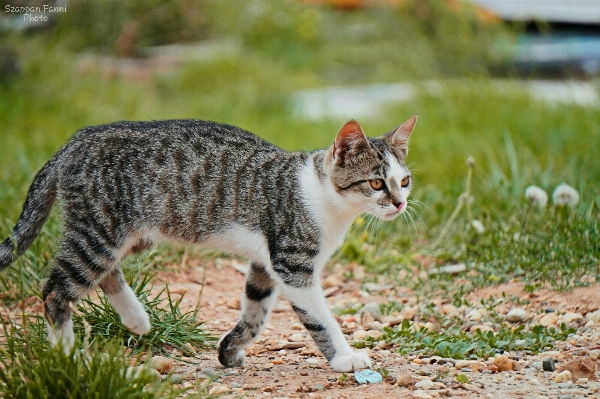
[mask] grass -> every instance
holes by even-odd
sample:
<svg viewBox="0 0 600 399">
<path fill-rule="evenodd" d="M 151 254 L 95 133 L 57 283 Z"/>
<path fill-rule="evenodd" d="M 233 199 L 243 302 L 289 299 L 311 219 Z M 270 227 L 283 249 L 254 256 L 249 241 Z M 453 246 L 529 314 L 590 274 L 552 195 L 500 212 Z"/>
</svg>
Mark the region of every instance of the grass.
<svg viewBox="0 0 600 399">
<path fill-rule="evenodd" d="M 43 323 L 40 318 L 34 318 L 34 324 L 16 324 L 3 318 L 3 341 L 0 347 L 0 391 L 3 398 L 120 398 L 137 399 L 161 397 L 176 398 L 188 390 L 160 380 L 148 367 L 134 374 L 128 370 L 132 358 L 125 353 L 125 349 L 116 339 L 100 344 L 96 343 L 82 348 L 78 340 L 71 353 L 66 354 L 61 347 L 50 347 L 43 331 Z"/>
<path fill-rule="evenodd" d="M 372 282 L 382 276 L 398 285 L 412 287 L 422 302 L 439 295 L 459 304 L 472 288 L 509 281 L 523 281 L 529 291 L 546 284 L 562 290 L 600 280 L 599 186 L 600 114 L 597 109 L 572 105 L 551 105 L 531 98 L 516 82 L 500 92 L 488 76 L 502 60 L 491 51 L 494 43 L 510 41 L 512 33 L 501 26 L 484 23 L 469 8 L 458 12 L 442 1 L 406 1 L 399 9 L 371 8 L 350 13 L 326 7 L 305 6 L 294 1 L 270 2 L 204 2 L 186 14 L 179 13 L 180 1 L 170 0 L 158 11 L 133 1 L 98 3 L 76 1 L 54 31 L 25 36 L 4 34 L 4 45 L 18 51 L 23 71 L 0 85 L 0 236 L 7 236 L 18 217 L 31 180 L 37 171 L 79 127 L 121 120 L 188 118 L 208 119 L 241 126 L 288 150 L 311 150 L 328 147 L 344 121 L 332 118 L 316 122 L 298 118 L 290 100 L 297 89 L 323 86 L 438 79 L 440 93 L 421 92 L 411 102 L 388 106 L 378 117 L 359 120 L 368 135 L 381 135 L 416 113 L 420 118 L 410 143 L 409 162 L 414 173 L 413 218 L 384 224 L 367 218 L 358 220 L 333 260 L 364 265 Z M 154 333 L 144 338 L 129 336 L 104 298 L 83 301 L 79 309 L 92 329 L 92 361 L 100 362 L 102 350 L 120 352 L 120 345 L 109 339 L 114 335 L 139 350 L 147 346 L 159 351 L 174 347 L 182 349 L 213 344 L 196 320 L 196 313 L 181 313 L 175 299 L 149 299 L 145 276 L 135 286 L 153 315 Z M 132 20 L 142 27 L 130 38 L 129 55 L 143 55 L 144 46 L 191 39 L 232 39 L 238 46 L 235 52 L 204 61 L 188 61 L 171 73 L 158 73 L 139 83 L 95 69 L 80 69 L 77 51 L 85 49 L 110 54 L 123 54 L 116 40 Z M 439 333 L 420 332 L 421 344 L 409 338 L 414 332 L 404 326 L 386 332 L 388 340 L 398 342 L 405 352 L 450 353 L 465 357 L 482 356 L 524 340 L 530 348 L 542 349 L 569 331 L 501 330 L 500 336 L 460 332 L 454 320 Z M 60 215 L 56 211 L 30 250 L 0 276 L 0 300 L 10 310 L 29 298 L 37 296 L 59 236 Z M 44 344 L 34 331 L 22 352 L 7 334 L 3 387 L 19 388 L 41 377 L 36 374 L 21 374 L 8 366 L 20 361 L 24 373 L 42 373 L 37 359 L 47 357 L 57 370 L 81 370 L 86 360 L 76 356 L 71 364 Z M 582 201 L 573 209 L 531 210 L 524 228 L 521 221 L 528 205 L 523 190 L 533 183 L 550 192 L 563 181 L 579 190 Z M 475 158 L 471 187 L 473 218 L 481 221 L 487 230 L 482 235 L 466 228 L 467 213 L 461 212 L 438 247 L 432 246 L 465 190 L 466 158 Z M 132 272 L 170 267 L 181 254 L 181 249 L 161 246 L 145 259 L 129 258 L 123 268 Z M 461 286 L 449 275 L 428 276 L 423 258 L 446 264 L 464 262 L 469 270 L 460 276 Z M 392 302 L 382 305 L 382 313 L 392 313 L 402 306 Z M 88 385 L 100 377 L 84 374 Z M 85 335 L 83 325 L 78 323 L 79 335 Z M 112 25 L 102 24 L 109 15 Z"/>
</svg>

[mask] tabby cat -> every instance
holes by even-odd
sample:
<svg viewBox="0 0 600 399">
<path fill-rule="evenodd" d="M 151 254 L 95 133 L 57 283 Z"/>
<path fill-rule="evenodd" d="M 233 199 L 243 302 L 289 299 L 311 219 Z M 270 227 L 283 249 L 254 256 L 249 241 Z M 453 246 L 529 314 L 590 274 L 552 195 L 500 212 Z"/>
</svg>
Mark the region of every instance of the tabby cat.
<svg viewBox="0 0 600 399">
<path fill-rule="evenodd" d="M 347 230 L 357 215 L 367 213 L 384 220 L 392 220 L 405 211 L 411 187 L 410 173 L 405 163 L 408 140 L 416 122 L 414 115 L 398 128 L 378 138 L 367 138 L 356 120 L 345 123 L 328 149 L 309 153 L 285 151 L 240 128 L 206 121 L 184 120 L 141 122 L 120 122 L 82 129 L 39 171 L 30 188 L 21 214 L 11 234 L 0 246 L 0 270 L 4 269 L 30 246 L 46 221 L 56 198 L 60 199 L 64 226 L 57 254 L 42 293 L 50 340 L 54 345 L 60 340 L 68 351 L 74 340 L 70 306 L 97 286 L 102 289 L 120 316 L 123 324 L 135 334 L 147 334 L 151 328 L 148 315 L 125 280 L 118 266 L 123 257 L 162 241 L 198 244 L 249 258 L 252 262 L 247 277 L 240 321 L 219 343 L 218 359 L 226 368 L 244 364 L 244 349 L 261 332 L 280 291 L 290 302 L 294 310 L 333 369 L 341 372 L 370 367 L 368 355 L 350 347 L 327 307 L 320 283 L 320 274 L 331 255 L 341 244 Z"/>
</svg>

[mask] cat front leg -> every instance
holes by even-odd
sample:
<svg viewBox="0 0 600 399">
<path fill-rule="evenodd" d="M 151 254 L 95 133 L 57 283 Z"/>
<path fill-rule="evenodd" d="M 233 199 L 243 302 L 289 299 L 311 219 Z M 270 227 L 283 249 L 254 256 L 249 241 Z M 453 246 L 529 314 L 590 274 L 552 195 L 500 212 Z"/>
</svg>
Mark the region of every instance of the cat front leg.
<svg viewBox="0 0 600 399">
<path fill-rule="evenodd" d="M 253 342 L 259 333 L 262 331 L 277 297 L 278 291 L 274 282 L 262 266 L 256 263 L 252 263 L 247 277 L 242 305 L 241 317 L 237 325 L 226 335 L 220 341 L 218 347 L 218 358 L 221 364 L 227 367 L 239 367 L 243 365 L 245 360 L 244 348 Z"/>
<path fill-rule="evenodd" d="M 328 361 L 333 370 L 340 372 L 346 372 L 371 367 L 369 356 L 364 352 L 353 350 L 347 342 L 339 326 L 328 309 L 322 289 L 318 283 L 305 288 L 284 285 L 282 292 L 292 304 L 294 310 L 305 327 L 310 333 L 320 350 Z"/>
</svg>

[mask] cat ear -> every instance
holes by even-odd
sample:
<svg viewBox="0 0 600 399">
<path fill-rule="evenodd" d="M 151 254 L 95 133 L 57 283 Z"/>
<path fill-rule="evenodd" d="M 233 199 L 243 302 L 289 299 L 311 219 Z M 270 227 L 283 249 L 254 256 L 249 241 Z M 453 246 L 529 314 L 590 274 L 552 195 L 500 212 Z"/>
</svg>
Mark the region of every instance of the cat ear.
<svg viewBox="0 0 600 399">
<path fill-rule="evenodd" d="M 334 159 L 334 162 L 339 165 L 343 165 L 346 157 L 349 153 L 357 153 L 360 148 L 369 145 L 366 137 L 360 125 L 355 120 L 351 120 L 342 127 L 338 133 L 334 142 L 332 154 Z"/>
<path fill-rule="evenodd" d="M 417 121 L 417 115 L 414 115 L 396 129 L 384 135 L 384 139 L 388 142 L 388 144 L 400 151 L 406 156 L 408 152 L 408 144 L 409 138 L 415 125 Z"/>
</svg>

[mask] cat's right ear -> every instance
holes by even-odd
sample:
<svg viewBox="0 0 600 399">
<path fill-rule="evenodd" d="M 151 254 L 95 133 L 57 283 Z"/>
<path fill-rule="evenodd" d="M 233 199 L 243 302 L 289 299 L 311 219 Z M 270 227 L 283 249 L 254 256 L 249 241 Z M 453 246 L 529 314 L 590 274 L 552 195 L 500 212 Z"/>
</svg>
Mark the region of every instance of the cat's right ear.
<svg viewBox="0 0 600 399">
<path fill-rule="evenodd" d="M 365 147 L 369 146 L 367 139 L 360 125 L 355 120 L 351 120 L 344 125 L 337 134 L 332 151 L 332 156 L 335 163 L 340 166 L 343 166 L 348 155 L 357 154 Z"/>
</svg>

